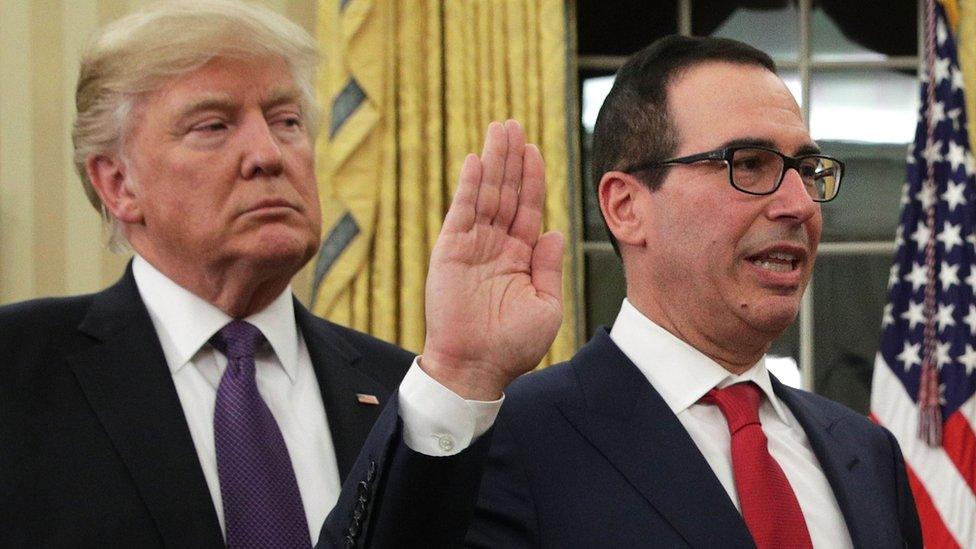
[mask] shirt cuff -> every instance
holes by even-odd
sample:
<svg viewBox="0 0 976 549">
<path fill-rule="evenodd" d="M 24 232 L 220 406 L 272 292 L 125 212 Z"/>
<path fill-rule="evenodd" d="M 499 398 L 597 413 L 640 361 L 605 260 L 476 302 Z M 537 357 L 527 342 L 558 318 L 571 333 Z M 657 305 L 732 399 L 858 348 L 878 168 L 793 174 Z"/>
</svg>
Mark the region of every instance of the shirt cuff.
<svg viewBox="0 0 976 549">
<path fill-rule="evenodd" d="M 466 400 L 438 382 L 419 367 L 418 356 L 401 383 L 398 393 L 399 413 L 404 425 L 403 434 L 404 442 L 412 450 L 430 456 L 451 456 L 463 451 L 492 426 L 503 402 L 504 396 L 494 401 Z"/>
</svg>

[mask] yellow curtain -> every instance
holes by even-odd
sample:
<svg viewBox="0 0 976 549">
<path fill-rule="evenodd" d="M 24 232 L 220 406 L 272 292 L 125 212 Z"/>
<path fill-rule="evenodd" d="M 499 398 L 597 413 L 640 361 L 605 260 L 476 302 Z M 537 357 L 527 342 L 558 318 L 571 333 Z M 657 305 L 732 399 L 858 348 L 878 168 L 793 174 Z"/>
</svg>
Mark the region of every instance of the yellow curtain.
<svg viewBox="0 0 976 549">
<path fill-rule="evenodd" d="M 548 178 L 545 228 L 561 230 L 573 243 L 570 153 L 569 149 L 566 11 L 563 0 L 325 0 L 320 3 L 318 32 L 324 59 L 317 90 L 327 118 L 317 145 L 318 172 L 324 220 L 323 246 L 315 263 L 314 313 L 419 352 L 424 338 L 423 294 L 427 263 L 466 152 L 479 152 L 487 123 L 512 117 L 524 123 L 528 140 L 539 145 L 545 158 Z M 564 323 L 543 365 L 569 358 L 577 347 L 575 279 L 575 250 L 571 244 L 564 259 Z"/>
<path fill-rule="evenodd" d="M 955 23 L 957 44 L 960 67 L 962 69 L 964 85 L 964 95 L 966 107 L 966 113 L 969 129 L 970 150 L 976 151 L 976 109 L 976 6 L 971 2 L 960 2 L 956 11 L 957 16 Z"/>
<path fill-rule="evenodd" d="M 960 7 L 958 0 L 939 0 L 945 11 L 948 22 L 953 31 L 955 30 L 959 21 L 960 11 Z"/>
</svg>

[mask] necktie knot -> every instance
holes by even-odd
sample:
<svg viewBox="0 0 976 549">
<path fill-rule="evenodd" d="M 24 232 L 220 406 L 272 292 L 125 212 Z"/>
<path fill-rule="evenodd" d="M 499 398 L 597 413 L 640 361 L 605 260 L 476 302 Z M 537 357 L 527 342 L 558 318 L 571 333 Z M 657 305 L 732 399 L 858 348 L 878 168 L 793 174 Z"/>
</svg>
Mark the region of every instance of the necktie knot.
<svg viewBox="0 0 976 549">
<path fill-rule="evenodd" d="M 717 405 L 727 421 L 731 434 L 750 424 L 759 424 L 759 416 L 758 412 L 762 399 L 762 392 L 756 384 L 750 381 L 729 386 L 723 389 L 713 388 L 701 399 L 705 402 Z"/>
<path fill-rule="evenodd" d="M 235 320 L 226 325 L 210 338 L 210 342 L 213 346 L 226 356 L 229 361 L 249 358 L 253 359 L 256 349 L 264 339 L 262 332 L 255 326 L 245 321 Z"/>
</svg>

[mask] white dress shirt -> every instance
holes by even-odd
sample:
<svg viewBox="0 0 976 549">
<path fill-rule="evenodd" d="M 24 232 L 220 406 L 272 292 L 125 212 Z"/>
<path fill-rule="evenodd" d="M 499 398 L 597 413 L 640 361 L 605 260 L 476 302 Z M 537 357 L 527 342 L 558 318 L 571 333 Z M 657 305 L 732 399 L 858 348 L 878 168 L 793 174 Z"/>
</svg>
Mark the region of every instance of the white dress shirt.
<svg viewBox="0 0 976 549">
<path fill-rule="evenodd" d="M 255 356 L 257 387 L 281 430 L 293 465 L 313 545 L 316 541 L 325 518 L 337 501 L 341 486 L 335 452 L 318 383 L 305 342 L 296 325 L 291 291 L 289 287 L 265 309 L 244 319 L 261 330 L 268 343 L 259 348 Z M 176 388 L 222 530 L 225 526 L 216 460 L 213 421 L 217 388 L 227 363 L 226 357 L 208 343 L 209 338 L 233 319 L 217 308 L 173 282 L 141 257 L 137 255 L 133 262 L 133 272 L 140 295 L 148 310 Z M 482 402 L 464 400 L 429 377 L 418 367 L 416 360 L 403 381 L 398 395 L 405 442 L 411 449 L 429 455 L 454 455 L 465 448 L 492 425 L 502 401 Z"/>
<path fill-rule="evenodd" d="M 769 440 L 769 452 L 780 465 L 795 493 L 804 516 L 814 546 L 826 548 L 850 548 L 852 544 L 846 523 L 831 488 L 803 429 L 787 406 L 774 394 L 764 358 L 741 375 L 734 375 L 696 349 L 648 319 L 625 299 L 610 334 L 611 339 L 640 370 L 674 413 L 688 432 L 736 507 L 741 511 L 733 473 L 731 455 L 731 439 L 726 420 L 717 406 L 697 403 L 713 387 L 723 388 L 742 381 L 754 381 L 766 396 L 760 406 L 759 415 L 763 431 Z"/>
</svg>

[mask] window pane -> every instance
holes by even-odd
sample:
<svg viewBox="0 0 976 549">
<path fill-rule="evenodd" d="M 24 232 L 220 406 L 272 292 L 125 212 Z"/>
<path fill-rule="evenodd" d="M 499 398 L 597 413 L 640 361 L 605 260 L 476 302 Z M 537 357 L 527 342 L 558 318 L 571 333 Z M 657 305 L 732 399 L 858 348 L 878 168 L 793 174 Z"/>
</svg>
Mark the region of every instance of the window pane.
<svg viewBox="0 0 976 549">
<path fill-rule="evenodd" d="M 810 126 L 812 137 L 816 140 L 856 141 L 874 143 L 908 143 L 914 138 L 919 102 L 919 87 L 916 75 L 892 70 L 865 70 L 861 71 L 819 71 L 811 77 L 811 103 Z"/>
<path fill-rule="evenodd" d="M 916 1 L 885 2 L 883 6 L 876 2 L 874 6 L 865 6 L 863 1 L 840 0 L 822 4 L 811 11 L 811 48 L 814 61 L 859 61 L 885 59 L 892 56 L 917 56 L 917 21 L 918 7 Z M 883 14 L 870 12 L 882 10 Z"/>
<path fill-rule="evenodd" d="M 814 334 L 815 388 L 817 393 L 842 403 L 865 414 L 869 406 L 871 376 L 875 355 L 878 349 L 883 308 L 886 301 L 886 286 L 892 258 L 886 254 L 865 256 L 819 256 L 816 262 L 814 276 Z"/>
<path fill-rule="evenodd" d="M 613 84 L 614 75 L 607 75 L 584 79 L 581 88 L 581 115 L 582 119 L 581 130 L 583 194 L 582 198 L 584 226 L 584 241 L 604 241 L 608 240 L 605 228 L 602 222 L 594 184 L 591 175 L 592 136 L 597 114 Z"/>
<path fill-rule="evenodd" d="M 599 327 L 604 326 L 610 327 L 615 319 L 622 301 L 626 294 L 626 290 L 621 262 L 612 250 L 589 250 L 585 255 L 586 318 L 587 326 L 587 335 L 591 336 Z"/>
<path fill-rule="evenodd" d="M 800 389 L 799 354 L 799 321 L 795 320 L 779 338 L 773 342 L 767 354 L 767 366 L 782 382 Z"/>
<path fill-rule="evenodd" d="M 608 75 L 589 78 L 582 81 L 582 91 L 581 95 L 582 105 L 581 113 L 583 130 L 586 134 L 591 134 L 594 128 L 597 116 L 601 107 L 613 84 L 615 77 L 614 75 Z"/>
<path fill-rule="evenodd" d="M 756 47 L 777 60 L 796 60 L 799 54 L 798 35 L 798 16 L 796 8 L 791 2 L 782 7 L 763 9 L 730 6 L 730 2 L 720 0 L 700 1 L 692 1 L 692 32 L 696 35 L 707 35 L 735 39 Z"/>
<path fill-rule="evenodd" d="M 839 158 L 847 165 L 838 198 L 820 207 L 824 218 L 822 241 L 839 241 L 872 240 L 893 241 L 900 214 L 900 200 L 902 187 L 906 177 L 905 157 L 907 152 L 907 144 L 889 145 L 878 145 L 844 142 L 820 141 L 819 145 L 825 153 Z"/>
</svg>

